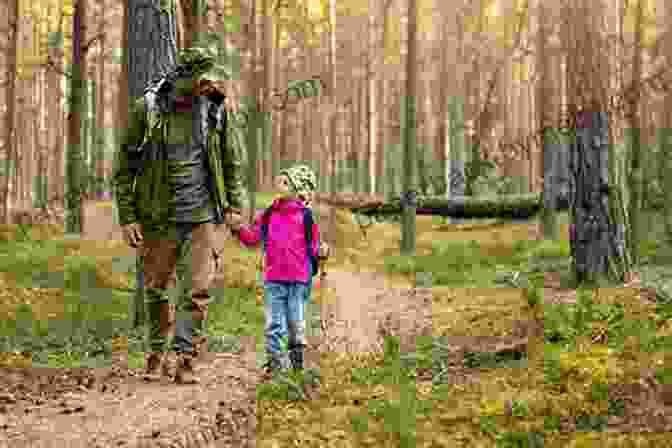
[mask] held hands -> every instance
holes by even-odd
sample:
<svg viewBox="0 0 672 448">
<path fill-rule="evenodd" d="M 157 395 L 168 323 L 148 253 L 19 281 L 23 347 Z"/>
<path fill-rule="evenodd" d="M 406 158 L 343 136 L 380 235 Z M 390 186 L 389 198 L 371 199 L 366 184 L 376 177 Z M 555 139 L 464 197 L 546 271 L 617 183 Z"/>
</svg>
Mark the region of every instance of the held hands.
<svg viewBox="0 0 672 448">
<path fill-rule="evenodd" d="M 121 227 L 124 241 L 132 248 L 137 248 L 141 246 L 143 242 L 142 229 L 140 223 L 131 223 Z"/>
<path fill-rule="evenodd" d="M 240 213 L 236 211 L 230 211 L 225 214 L 224 219 L 226 224 L 231 230 L 233 232 L 239 232 L 241 228 L 243 223 L 243 219 Z"/>
<path fill-rule="evenodd" d="M 322 259 L 326 259 L 330 257 L 331 255 L 331 249 L 329 245 L 325 242 L 321 242 L 318 251 L 318 258 Z"/>
</svg>

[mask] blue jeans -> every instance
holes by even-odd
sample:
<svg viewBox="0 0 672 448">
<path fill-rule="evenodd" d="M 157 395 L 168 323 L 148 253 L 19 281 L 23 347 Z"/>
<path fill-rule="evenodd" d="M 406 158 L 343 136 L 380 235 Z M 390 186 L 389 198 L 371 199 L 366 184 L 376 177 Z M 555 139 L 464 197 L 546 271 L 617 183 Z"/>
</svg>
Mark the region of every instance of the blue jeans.
<svg viewBox="0 0 672 448">
<path fill-rule="evenodd" d="M 306 301 L 309 294 L 309 285 L 299 282 L 276 282 L 266 281 L 264 285 L 265 299 L 265 350 L 271 361 L 278 363 L 283 367 L 288 367 L 287 356 L 282 350 L 281 343 L 283 336 L 288 335 L 288 350 L 302 349 L 306 345 L 305 336 L 305 317 L 304 313 Z"/>
</svg>

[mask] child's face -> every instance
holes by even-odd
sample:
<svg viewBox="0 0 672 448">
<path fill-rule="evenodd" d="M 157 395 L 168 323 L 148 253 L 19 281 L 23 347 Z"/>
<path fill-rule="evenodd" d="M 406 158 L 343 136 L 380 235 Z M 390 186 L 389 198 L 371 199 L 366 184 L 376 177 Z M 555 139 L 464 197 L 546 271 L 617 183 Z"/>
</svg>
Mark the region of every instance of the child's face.
<svg viewBox="0 0 672 448">
<path fill-rule="evenodd" d="M 286 197 L 291 195 L 291 190 L 289 180 L 286 175 L 278 175 L 274 181 L 274 185 L 276 192 Z"/>
</svg>

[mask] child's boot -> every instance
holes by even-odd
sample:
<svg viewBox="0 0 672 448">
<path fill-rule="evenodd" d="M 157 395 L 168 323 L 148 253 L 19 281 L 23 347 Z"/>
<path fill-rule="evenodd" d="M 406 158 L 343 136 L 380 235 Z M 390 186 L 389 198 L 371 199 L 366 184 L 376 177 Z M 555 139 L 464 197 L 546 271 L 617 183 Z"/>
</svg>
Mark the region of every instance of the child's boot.
<svg viewBox="0 0 672 448">
<path fill-rule="evenodd" d="M 164 352 L 151 352 L 146 359 L 146 364 L 144 373 L 143 378 L 147 381 L 159 381 L 161 378 L 161 369 L 164 356 Z"/>
<path fill-rule="evenodd" d="M 296 371 L 303 370 L 305 339 L 305 321 L 288 321 L 289 339 L 288 343 L 289 355 L 292 367 Z"/>
<path fill-rule="evenodd" d="M 286 359 L 284 364 L 282 358 L 276 355 L 272 355 L 268 354 L 268 359 L 264 365 L 264 373 L 267 377 L 271 377 L 276 374 L 284 370 L 286 366 Z"/>
<path fill-rule="evenodd" d="M 304 366 L 304 346 L 300 345 L 299 346 L 291 347 L 289 351 L 289 355 L 292 367 L 295 371 L 299 371 L 303 370 Z"/>
</svg>

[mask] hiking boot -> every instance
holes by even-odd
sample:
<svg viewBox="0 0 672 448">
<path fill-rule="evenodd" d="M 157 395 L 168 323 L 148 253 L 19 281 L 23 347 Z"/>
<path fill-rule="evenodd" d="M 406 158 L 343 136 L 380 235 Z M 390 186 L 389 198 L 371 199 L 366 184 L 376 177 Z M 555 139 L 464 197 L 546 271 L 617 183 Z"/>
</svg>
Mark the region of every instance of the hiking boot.
<svg viewBox="0 0 672 448">
<path fill-rule="evenodd" d="M 164 357 L 162 364 L 162 374 L 167 377 L 172 378 L 174 377 L 176 373 L 177 361 L 175 353 L 169 351 Z"/>
<path fill-rule="evenodd" d="M 143 377 L 147 381 L 159 381 L 161 377 L 161 369 L 164 353 L 160 352 L 153 352 L 148 355 L 146 362 L 146 367 L 145 372 Z"/>
<path fill-rule="evenodd" d="M 206 336 L 195 336 L 191 339 L 193 340 L 194 357 L 197 363 L 202 363 L 206 361 L 208 349 L 208 342 Z"/>
<path fill-rule="evenodd" d="M 180 355 L 177 368 L 175 375 L 175 382 L 179 384 L 197 384 L 201 381 L 195 374 L 194 367 L 194 363 L 195 359 L 193 355 L 185 353 Z"/>
</svg>

